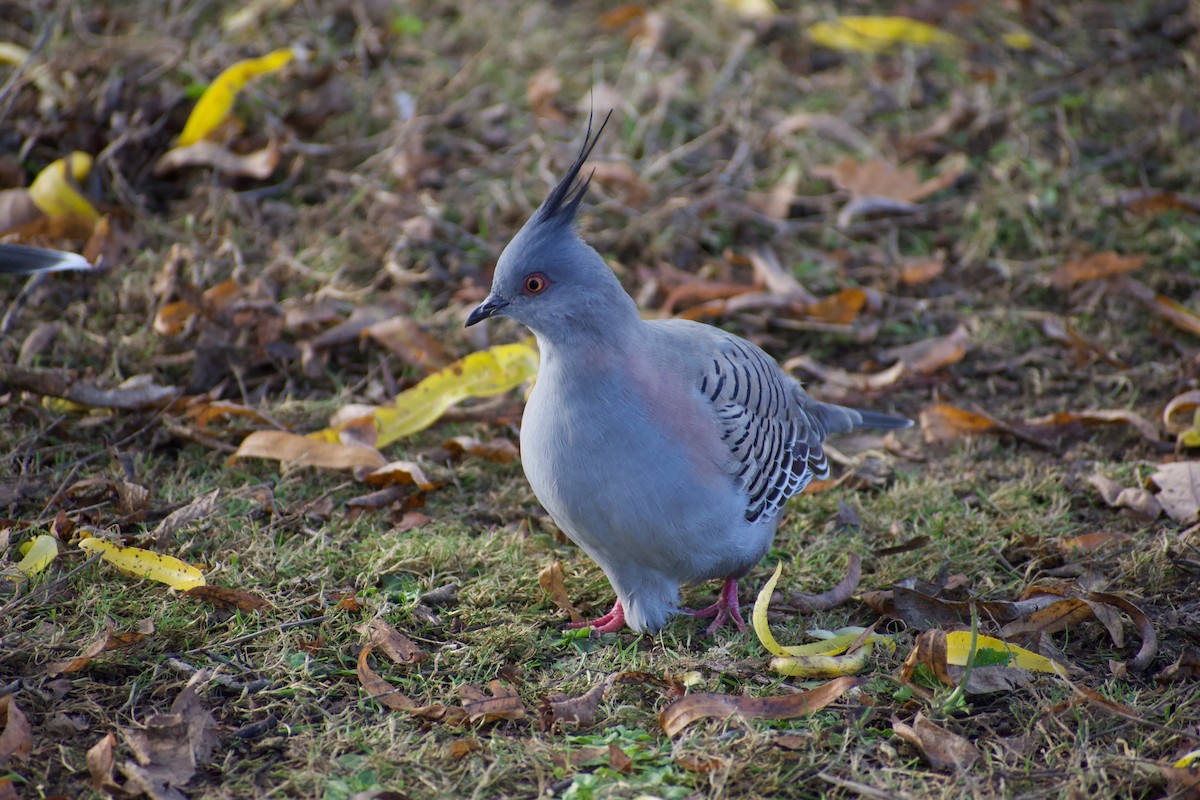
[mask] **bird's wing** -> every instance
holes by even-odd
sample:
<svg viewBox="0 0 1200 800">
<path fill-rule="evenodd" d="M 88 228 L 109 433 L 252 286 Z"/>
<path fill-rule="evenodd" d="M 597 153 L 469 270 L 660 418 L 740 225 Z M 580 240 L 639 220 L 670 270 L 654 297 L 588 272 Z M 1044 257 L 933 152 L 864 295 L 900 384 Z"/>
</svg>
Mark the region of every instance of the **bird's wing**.
<svg viewBox="0 0 1200 800">
<path fill-rule="evenodd" d="M 770 357 L 754 345 L 732 336 L 723 336 L 718 347 L 714 348 L 700 378 L 699 390 L 712 404 L 722 439 L 730 450 L 729 469 L 740 483 L 746 495 L 745 519 L 752 523 L 775 515 L 791 496 L 800 492 L 814 478 L 824 479 L 829 473 L 829 465 L 822 446 L 827 430 L 826 422 L 819 413 L 811 413 L 798 384 L 784 374 Z"/>
</svg>

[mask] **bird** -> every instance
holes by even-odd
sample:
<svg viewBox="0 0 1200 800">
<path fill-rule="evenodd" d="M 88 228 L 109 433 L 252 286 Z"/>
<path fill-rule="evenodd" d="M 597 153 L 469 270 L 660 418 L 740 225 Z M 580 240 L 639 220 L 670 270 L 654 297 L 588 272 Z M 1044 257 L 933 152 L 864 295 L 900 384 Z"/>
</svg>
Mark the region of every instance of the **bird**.
<svg viewBox="0 0 1200 800">
<path fill-rule="evenodd" d="M 97 268 L 82 256 L 69 252 L 12 243 L 0 243 L 0 274 L 30 274 L 42 272 L 73 271 L 89 271 Z"/>
<path fill-rule="evenodd" d="M 532 491 L 561 531 L 599 565 L 617 593 L 611 612 L 573 627 L 590 627 L 594 635 L 618 632 L 626 626 L 639 633 L 657 634 L 677 612 L 712 618 L 710 634 L 729 621 L 744 632 L 737 584 L 769 550 L 787 501 L 815 478 L 826 478 L 831 470 L 822 444 L 827 435 L 862 428 L 893 429 L 911 426 L 907 418 L 818 402 L 768 354 L 749 341 L 711 325 L 680 319 L 646 320 L 601 255 L 580 237 L 576 220 L 593 175 L 579 175 L 612 115 L 610 111 L 593 137 L 591 116 L 577 160 L 499 255 L 488 296 L 467 316 L 467 327 L 496 316 L 511 318 L 533 331 L 540 353 L 539 370 L 519 426 L 521 462 Z M 699 611 L 680 607 L 681 586 L 723 580 L 717 602 Z"/>
</svg>

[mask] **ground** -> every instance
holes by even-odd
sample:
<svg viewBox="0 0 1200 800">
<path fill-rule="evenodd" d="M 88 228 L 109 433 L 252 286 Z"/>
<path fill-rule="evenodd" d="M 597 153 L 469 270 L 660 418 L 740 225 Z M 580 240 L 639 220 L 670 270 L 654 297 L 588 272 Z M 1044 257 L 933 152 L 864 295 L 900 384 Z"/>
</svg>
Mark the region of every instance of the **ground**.
<svg viewBox="0 0 1200 800">
<path fill-rule="evenodd" d="M 0 39 L 34 50 L 37 67 L 0 66 L 0 181 L 16 188 L 74 149 L 97 157 L 86 191 L 111 225 L 89 245 L 105 259 L 100 274 L 0 278 L 0 365 L 64 370 L 106 389 L 139 374 L 180 392 L 175 404 L 123 411 L 47 402 L 7 366 L 0 387 L 0 530 L 7 530 L 7 576 L 31 537 L 55 531 L 64 554 L 34 579 L 0 582 L 0 691 L 29 718 L 31 753 L 8 758 L 4 797 L 98 796 L 85 754 L 114 732 L 117 782 L 133 795 L 131 733 L 171 707 L 198 670 L 212 671 L 194 690 L 215 721 L 215 743 L 180 790 L 188 797 L 878 797 L 1191 797 L 1161 769 L 1200 742 L 1197 677 L 1154 677 L 1200 643 L 1199 532 L 1188 523 L 1110 508 L 1090 479 L 1099 474 L 1136 490 L 1164 463 L 1189 463 L 1160 422 L 1165 404 L 1200 381 L 1200 248 L 1198 9 L 1187 2 L 793 4 L 748 20 L 729 3 L 380 2 L 134 3 L 0 3 Z M 772 550 L 741 586 L 747 606 L 779 561 L 784 565 L 773 628 L 781 642 L 805 642 L 804 631 L 881 621 L 861 597 L 907 579 L 958 579 L 960 596 L 1008 602 L 1035 586 L 1116 594 L 1144 611 L 1159 648 L 1147 670 L 1122 670 L 1141 640 L 1128 621 L 1121 646 L 1093 619 L 1042 640 L 1073 667 L 1071 682 L 1116 705 L 1090 701 L 1052 674 L 954 706 L 936 678 L 904 679 L 901 666 L 921 628 L 884 616 L 898 649 L 876 649 L 862 684 L 816 714 L 789 720 L 706 720 L 668 738 L 658 721 L 674 690 L 774 698 L 819 684 L 774 675 L 757 637 L 679 617 L 657 636 L 570 637 L 537 577 L 557 559 L 570 601 L 597 615 L 613 600 L 603 573 L 554 529 L 513 461 L 449 456 L 442 443 L 456 436 L 516 439 L 521 391 L 470 403 L 433 427 L 383 448 L 388 459 L 417 461 L 436 489 L 399 488 L 381 508 L 353 506 L 369 490 L 349 473 L 227 457 L 251 430 L 279 425 L 312 432 L 348 403 L 379 404 L 451 359 L 526 335 L 508 321 L 463 330 L 502 248 L 574 157 L 591 109 L 616 111 L 600 147 L 583 230 L 648 314 L 688 313 L 755 340 L 783 363 L 803 354 L 849 379 L 791 366 L 815 396 L 923 419 L 896 438 L 835 442 L 842 484 L 793 499 Z M 266 179 L 206 166 L 156 173 L 204 86 L 235 61 L 296 45 L 306 57 L 250 83 L 237 98 L 230 152 L 279 151 Z M 369 655 L 370 668 L 419 706 L 459 706 L 462 688 L 500 681 L 519 695 L 523 718 L 470 721 L 390 710 L 363 691 L 357 669 L 370 621 L 385 620 L 429 654 L 408 665 Z M 92 561 L 74 545 L 85 531 L 203 565 L 208 583 L 264 597 L 261 612 L 222 608 Z M 957 46 L 900 45 L 872 54 L 817 45 L 809 27 L 836 14 L 906 14 L 960 37 Z M 936 764 L 892 728 L 920 713 L 978 746 L 980 758 L 960 769 Z M 538 724 L 546 698 L 583 693 L 614 672 L 644 672 L 660 681 L 613 686 L 584 726 Z M 860 378 L 893 365 L 888 349 L 951 334 L 962 325 L 962 347 L 869 385 Z M 865 558 L 855 600 L 808 614 L 786 609 L 789 592 L 823 593 L 844 576 L 850 552 Z M 938 436 L 935 403 L 989 414 L 1017 431 Z M 1149 421 L 1153 439 L 1128 425 L 1023 424 L 1044 414 L 1128 410 Z M 892 189 L 891 177 L 848 170 L 882 160 L 941 183 L 926 193 Z M 217 489 L 212 509 L 169 535 L 151 535 L 168 514 Z M 1131 257 L 1129 274 L 1077 279 L 1092 253 Z M 365 324 L 394 317 L 415 321 L 395 347 L 359 334 Z M 144 632 L 67 670 L 56 669 L 107 631 L 126 634 Z M 90 238 L 49 227 L 22 240 L 82 250 Z M 202 422 L 194 412 L 220 399 L 260 412 Z M 186 323 L 165 325 L 163 309 L 180 300 L 193 304 Z M 716 585 L 686 589 L 689 606 L 711 603 Z M 1070 540 L 1097 533 L 1098 549 L 1071 549 Z"/>
</svg>

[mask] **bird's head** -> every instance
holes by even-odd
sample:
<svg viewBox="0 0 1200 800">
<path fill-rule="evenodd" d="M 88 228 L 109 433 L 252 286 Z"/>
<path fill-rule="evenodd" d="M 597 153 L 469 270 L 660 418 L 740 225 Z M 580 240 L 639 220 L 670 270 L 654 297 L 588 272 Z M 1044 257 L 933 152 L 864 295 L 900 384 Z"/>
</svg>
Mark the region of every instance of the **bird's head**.
<svg viewBox="0 0 1200 800">
<path fill-rule="evenodd" d="M 468 327 L 493 316 L 506 316 L 524 324 L 540 336 L 558 339 L 577 333 L 584 333 L 613 314 L 613 305 L 622 313 L 634 305 L 601 256 L 578 236 L 575 223 L 591 177 L 579 178 L 580 172 L 611 116 L 610 111 L 593 137 L 590 120 L 581 152 L 564 177 L 503 251 L 497 263 L 490 293 L 483 303 L 473 310 L 466 322 Z"/>
</svg>

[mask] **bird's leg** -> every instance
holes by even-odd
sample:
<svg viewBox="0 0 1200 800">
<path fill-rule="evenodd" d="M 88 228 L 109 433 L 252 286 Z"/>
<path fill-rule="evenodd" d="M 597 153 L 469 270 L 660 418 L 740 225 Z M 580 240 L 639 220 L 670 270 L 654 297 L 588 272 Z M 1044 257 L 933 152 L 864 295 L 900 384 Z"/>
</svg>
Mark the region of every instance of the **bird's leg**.
<svg viewBox="0 0 1200 800">
<path fill-rule="evenodd" d="M 625 613 L 621 603 L 618 599 L 609 613 L 594 620 L 568 624 L 567 629 L 576 629 L 588 627 L 599 633 L 616 633 L 625 627 Z"/>
<path fill-rule="evenodd" d="M 739 632 L 744 631 L 746 626 L 739 610 L 738 587 L 738 578 L 732 577 L 726 579 L 716 603 L 706 608 L 687 612 L 693 616 L 702 617 L 715 617 L 707 629 L 707 633 L 713 634 L 728 620 L 732 619 Z"/>
</svg>

